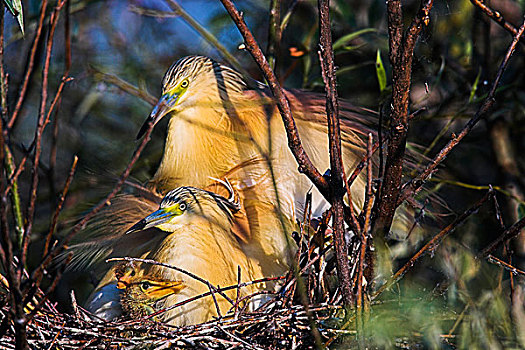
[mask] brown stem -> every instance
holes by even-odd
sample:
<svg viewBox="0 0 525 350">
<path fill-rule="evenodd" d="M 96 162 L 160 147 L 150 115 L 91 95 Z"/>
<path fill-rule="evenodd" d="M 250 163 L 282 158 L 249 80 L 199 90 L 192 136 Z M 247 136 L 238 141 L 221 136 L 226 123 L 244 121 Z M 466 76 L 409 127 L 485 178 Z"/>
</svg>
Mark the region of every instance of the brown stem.
<svg viewBox="0 0 525 350">
<path fill-rule="evenodd" d="M 486 248 L 482 250 L 483 251 L 476 256 L 479 258 L 484 258 L 497 247 L 502 243 L 507 241 L 519 235 L 521 231 L 525 226 L 525 217 L 524 217 L 502 233 L 498 238 L 489 244 Z"/>
<path fill-rule="evenodd" d="M 78 160 L 78 158 L 75 154 L 72 164 L 70 168 L 69 174 L 64 185 L 64 187 L 61 193 L 53 216 L 48 234 L 45 242 L 43 256 L 47 255 L 51 238 L 56 228 L 58 220 L 58 217 L 61 211 L 64 202 L 75 172 Z"/>
<path fill-rule="evenodd" d="M 472 4 L 478 8 L 483 12 L 490 18 L 499 25 L 510 33 L 515 36 L 518 34 L 518 29 L 512 24 L 506 21 L 499 11 L 497 11 L 488 6 L 481 0 L 470 0 Z M 524 39 L 519 39 L 522 40 Z"/>
<path fill-rule="evenodd" d="M 426 244 L 400 269 L 384 284 L 372 295 L 373 300 L 391 286 L 397 282 L 407 273 L 409 269 L 413 267 L 418 259 L 422 257 L 426 252 L 435 250 L 442 240 L 462 223 L 471 215 L 477 211 L 490 197 L 492 191 L 488 191 L 483 198 L 476 203 L 445 228 L 436 235 Z"/>
<path fill-rule="evenodd" d="M 408 115 L 409 93 L 411 82 L 411 73 L 413 56 L 415 45 L 424 24 L 428 24 L 430 11 L 433 5 L 433 0 L 422 0 L 419 10 L 403 37 L 403 33 L 401 1 L 387 1 L 390 51 L 390 60 L 393 68 L 392 79 L 392 104 L 390 133 L 390 140 L 388 144 L 388 152 L 385 164 L 384 175 L 381 186 L 381 193 L 378 208 L 378 215 L 375 225 L 375 230 L 386 235 L 389 231 L 397 204 L 400 189 L 409 120 Z"/>
<path fill-rule="evenodd" d="M 23 297 L 20 288 L 20 280 L 13 264 L 14 258 L 13 246 L 9 229 L 7 216 L 8 208 L 8 203 L 7 192 L 5 192 L 6 185 L 6 177 L 9 173 L 5 171 L 7 162 L 5 148 L 5 139 L 8 130 L 4 130 L 4 119 L 0 117 L 0 166 L 2 167 L 0 173 L 0 223 L 1 237 L 0 244 L 3 269 L 7 272 L 7 281 L 10 288 L 8 298 L 10 306 L 8 315 L 5 319 L 6 323 L 10 320 L 19 320 L 22 322 L 15 322 L 15 330 L 16 344 L 20 349 L 28 349 L 26 328 L 24 322 L 24 314 L 22 304 Z M 4 20 L 4 5 L 2 1 L 0 5 L 0 43 L 1 47 L 0 56 L 0 63 L 3 72 Z M 7 92 L 2 88 L 2 95 Z M 2 96 L 2 100 L 8 97 Z"/>
<path fill-rule="evenodd" d="M 38 168 L 41 152 L 41 143 L 42 135 L 46 125 L 46 107 L 48 91 L 48 85 L 49 69 L 51 57 L 51 53 L 54 41 L 54 35 L 60 12 L 64 4 L 65 0 L 63 0 L 58 3 L 53 12 L 50 19 L 51 27 L 48 35 L 46 47 L 46 53 L 44 62 L 42 84 L 41 101 L 37 128 L 35 134 L 35 152 L 33 161 L 31 185 L 29 195 L 29 200 L 26 217 L 26 223 L 22 243 L 22 249 L 20 261 L 19 272 L 25 265 L 29 240 L 31 234 L 34 217 L 39 178 L 38 173 Z"/>
<path fill-rule="evenodd" d="M 463 128 L 459 134 L 453 136 L 452 138 L 434 158 L 421 174 L 407 183 L 403 185 L 397 204 L 398 206 L 400 204 L 409 197 L 418 192 L 431 174 L 435 171 L 437 167 L 460 141 L 468 134 L 481 118 L 485 117 L 491 110 L 495 102 L 494 95 L 510 58 L 514 52 L 517 44 L 525 29 L 525 21 L 524 21 L 508 49 L 504 59 L 501 64 L 495 79 L 487 96 L 481 107 Z"/>
<path fill-rule="evenodd" d="M 231 0 L 220 0 L 237 26 L 244 39 L 246 47 L 256 62 L 269 85 L 271 91 L 276 100 L 287 134 L 288 144 L 299 166 L 299 172 L 304 173 L 316 186 L 322 193 L 327 194 L 328 188 L 328 184 L 321 174 L 315 167 L 306 153 L 304 149 L 294 120 L 291 111 L 289 103 L 284 93 L 260 48 L 241 15 Z"/>
<path fill-rule="evenodd" d="M 487 261 L 491 263 L 499 266 L 509 271 L 511 275 L 518 275 L 525 276 L 525 271 L 521 270 L 506 262 L 494 256 L 489 254 L 486 258 L 487 258 Z"/>
<path fill-rule="evenodd" d="M 343 198 L 345 194 L 343 179 L 344 169 L 342 160 L 341 141 L 341 136 L 339 116 L 339 107 L 337 97 L 334 56 L 332 48 L 332 39 L 329 12 L 329 0 L 319 0 L 318 4 L 319 14 L 320 42 L 320 61 L 326 93 L 326 108 L 328 127 L 330 158 L 330 196 L 331 200 L 333 217 L 332 221 L 335 253 L 336 253 L 337 271 L 345 305 L 351 306 L 354 299 L 349 264 L 347 243 L 345 239 L 344 214 L 344 205 Z"/>
<path fill-rule="evenodd" d="M 372 162 L 369 160 L 367 165 L 367 189 L 364 209 L 365 217 L 363 228 L 360 233 L 360 237 L 361 243 L 359 260 L 357 284 L 356 300 L 356 304 L 359 314 L 363 301 L 362 290 L 364 271 L 365 267 L 364 266 L 367 247 L 367 243 L 370 226 L 371 213 L 373 205 L 372 186 Z M 368 159 L 371 158 L 372 148 L 372 135 L 369 134 L 367 149 L 367 153 Z"/>
<path fill-rule="evenodd" d="M 363 228 L 360 234 L 361 245 L 360 248 L 357 284 L 356 300 L 358 333 L 358 337 L 360 348 L 364 348 L 365 343 L 364 340 L 364 330 L 363 332 L 364 322 L 362 316 L 364 299 L 367 291 L 363 292 L 363 280 L 365 268 L 365 262 L 368 243 L 368 238 L 370 227 L 371 216 L 374 200 L 372 192 L 372 160 L 371 162 L 373 142 L 372 134 L 369 134 L 367 146 L 367 156 L 368 160 L 367 165 L 367 178 L 366 195 L 364 209 L 364 216 L 365 216 Z"/>
<path fill-rule="evenodd" d="M 46 13 L 47 4 L 47 0 L 43 0 L 41 7 L 39 20 L 34 39 L 32 45 L 29 59 L 21 89 L 20 94 L 12 114 L 11 118 L 6 126 L 10 129 L 12 128 L 22 107 L 23 102 L 24 102 L 31 75 L 34 67 L 35 61 L 36 53 L 42 32 L 45 17 Z"/>
</svg>

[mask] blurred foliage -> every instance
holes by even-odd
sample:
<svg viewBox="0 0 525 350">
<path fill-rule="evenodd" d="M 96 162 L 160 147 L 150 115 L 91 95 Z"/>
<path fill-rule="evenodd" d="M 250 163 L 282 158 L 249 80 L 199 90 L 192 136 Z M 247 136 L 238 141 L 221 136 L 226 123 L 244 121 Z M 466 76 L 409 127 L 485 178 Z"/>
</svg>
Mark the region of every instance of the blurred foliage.
<svg viewBox="0 0 525 350">
<path fill-rule="evenodd" d="M 55 203 L 56 189 L 62 187 L 74 154 L 79 156 L 79 168 L 61 215 L 60 230 L 64 230 L 109 190 L 127 163 L 136 145 L 135 135 L 151 108 L 149 104 L 100 79 L 94 71 L 115 75 L 155 97 L 159 96 L 162 75 L 172 62 L 185 55 L 200 54 L 222 60 L 218 52 L 177 16 L 152 16 L 140 9 L 160 14 L 170 10 L 161 0 L 97 1 L 72 0 L 70 6 L 73 63 L 69 74 L 75 79 L 67 84 L 56 119 L 58 130 L 58 155 L 52 187 L 42 180 L 32 250 L 38 252 Z M 519 293 L 525 276 L 515 276 L 511 283 L 509 273 L 474 257 L 482 248 L 501 233 L 492 202 L 488 202 L 430 254 L 422 258 L 399 283 L 371 304 L 365 326 L 368 342 L 378 348 L 517 348 L 524 345 L 523 298 L 510 301 L 511 285 Z M 378 279 L 368 283 L 376 286 L 401 266 L 427 241 L 484 194 L 489 184 L 502 188 L 497 195 L 507 227 L 523 216 L 525 152 L 525 63 L 522 44 L 518 46 L 498 91 L 496 110 L 480 123 L 448 158 L 421 198 L 422 203 L 429 192 L 437 194 L 446 208 L 422 217 L 426 229 L 388 241 L 388 248 L 378 247 Z M 425 29 L 416 48 L 411 93 L 411 112 L 425 108 L 410 125 L 410 140 L 420 145 L 426 155 L 432 157 L 475 112 L 485 96 L 512 36 L 476 10 L 468 0 L 435 2 L 430 23 Z M 376 111 L 382 105 L 388 111 L 389 101 L 383 103 L 380 92 L 390 84 L 391 68 L 387 59 L 388 43 L 385 2 L 377 0 L 355 1 L 333 1 L 332 14 L 339 96 Z M 318 63 L 317 4 L 310 0 L 297 2 L 282 36 L 276 72 L 286 87 L 324 91 Z M 262 79 L 248 52 L 238 49 L 243 39 L 218 1 L 189 0 L 179 2 L 191 16 L 216 36 L 255 79 Z M 27 62 L 19 60 L 29 52 L 38 17 L 40 0 L 24 1 L 26 35 L 23 39 L 16 18 L 6 15 L 6 40 L 4 60 L 9 79 L 9 101 L 15 101 Z M 32 140 L 40 101 L 40 74 L 33 74 L 27 101 L 14 128 L 13 142 L 20 147 L 14 155 L 17 165 Z M 152 176 L 161 157 L 166 126 L 164 119 L 154 131 L 152 140 L 131 175 L 140 184 Z M 269 1 L 237 1 L 261 46 L 266 47 Z M 84 286 L 90 276 L 76 272 L 65 276 L 55 298 L 60 301 L 59 308 L 67 309 L 69 290 L 76 289 L 78 301 L 85 299 L 90 290 Z M 64 21 L 62 17 L 57 30 L 50 75 L 50 91 L 56 91 L 64 68 Z M 525 7 L 524 1 L 498 0 L 490 3 L 510 22 L 519 27 Z M 525 239 L 513 241 L 514 265 L 523 268 L 525 255 Z M 419 6 L 417 1 L 406 1 L 404 21 L 407 25 Z M 52 141 L 52 128 L 47 128 L 44 140 L 44 154 L 48 154 Z M 22 177 L 19 186 L 23 199 L 28 198 L 29 178 Z M 354 336 L 342 337 L 333 346 L 356 345 Z M 43 159 L 42 174 L 46 174 L 49 159 Z M 508 161 L 518 173 L 508 175 Z M 283 15 L 292 1 L 283 1 Z M 431 203 L 427 212 L 433 212 Z"/>
</svg>

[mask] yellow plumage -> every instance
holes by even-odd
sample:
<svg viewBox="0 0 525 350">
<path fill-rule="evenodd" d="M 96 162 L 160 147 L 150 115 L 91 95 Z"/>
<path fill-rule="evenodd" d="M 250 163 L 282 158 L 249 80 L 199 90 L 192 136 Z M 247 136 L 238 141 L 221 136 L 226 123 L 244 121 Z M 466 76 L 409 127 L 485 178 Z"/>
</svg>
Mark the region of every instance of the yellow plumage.
<svg viewBox="0 0 525 350">
<path fill-rule="evenodd" d="M 242 233 L 230 221 L 228 229 L 213 230 L 213 240 L 210 235 L 212 227 L 223 227 L 196 217 L 184 223 L 184 230 L 159 240 L 159 235 L 135 232 L 139 241 L 124 233 L 131 223 L 142 218 L 139 214 L 146 207 L 152 208 L 151 202 L 138 204 L 141 209 L 132 208 L 141 198 L 121 197 L 112 204 L 126 216 L 117 223 L 112 220 L 115 209 L 110 208 L 97 218 L 105 232 L 82 244 L 95 250 L 90 255 L 100 258 L 115 255 L 150 257 L 175 264 L 184 264 L 191 272 L 205 274 L 210 282 L 223 285 L 236 283 L 236 265 L 245 270 L 243 279 L 275 276 L 286 273 L 296 247 L 289 237 L 296 219 L 301 219 L 306 195 L 311 190 L 313 214 L 318 216 L 329 206 L 306 177 L 298 173 L 297 164 L 288 147 L 285 130 L 280 115 L 267 89 L 257 82 L 249 83 L 236 71 L 209 58 L 200 56 L 190 56 L 180 60 L 169 69 L 164 78 L 162 96 L 138 136 L 143 134 L 150 123 L 156 123 L 164 116 L 170 116 L 163 158 L 149 186 L 162 194 L 179 186 L 207 187 L 214 182 L 211 178 L 229 178 L 243 199 L 243 212 L 248 223 Z M 328 140 L 323 95 L 296 90 L 286 91 L 304 148 L 316 167 L 322 172 L 329 168 Z M 343 161 L 348 172 L 360 161 L 366 150 L 361 137 L 369 132 L 376 119 L 369 111 L 356 108 L 341 100 L 340 112 L 343 146 Z M 201 305 L 206 311 L 206 316 L 193 317 L 189 309 L 174 311 L 167 318 L 180 318 L 175 323 L 184 324 L 202 321 L 214 314 L 213 308 Z M 353 205 L 359 209 L 362 205 L 365 182 L 360 175 L 351 187 Z M 109 272 L 88 303 L 95 312 L 100 308 L 92 301 L 104 299 L 100 292 L 115 280 Z M 170 304 L 189 294 L 207 290 L 204 285 L 195 284 L 168 298 Z M 161 272 L 162 278 L 175 279 L 182 277 L 172 272 Z"/>
<path fill-rule="evenodd" d="M 130 237 L 145 228 L 155 227 L 163 231 L 151 232 L 164 237 L 158 246 L 145 257 L 155 261 L 171 265 L 192 273 L 200 278 L 196 279 L 182 272 L 162 266 L 141 264 L 142 274 L 164 280 L 181 281 L 185 288 L 179 292 L 169 295 L 162 303 L 163 307 L 171 306 L 190 298 L 210 291 L 210 287 L 201 280 L 207 281 L 214 287 L 226 287 L 238 284 L 238 268 L 240 268 L 240 282 L 247 282 L 264 277 L 261 269 L 250 261 L 243 251 L 233 232 L 234 213 L 239 206 L 214 193 L 191 187 L 180 187 L 168 193 L 161 203 L 159 210 L 149 215 L 130 229 Z M 161 314 L 160 319 L 174 325 L 187 325 L 206 321 L 219 314 L 212 296 L 208 296 Z M 214 293 L 221 314 L 225 314 L 233 305 L 219 293 Z M 264 283 L 259 285 L 241 289 L 241 296 L 259 289 L 265 289 Z M 235 300 L 237 291 L 232 290 L 224 292 L 231 300 Z"/>
</svg>

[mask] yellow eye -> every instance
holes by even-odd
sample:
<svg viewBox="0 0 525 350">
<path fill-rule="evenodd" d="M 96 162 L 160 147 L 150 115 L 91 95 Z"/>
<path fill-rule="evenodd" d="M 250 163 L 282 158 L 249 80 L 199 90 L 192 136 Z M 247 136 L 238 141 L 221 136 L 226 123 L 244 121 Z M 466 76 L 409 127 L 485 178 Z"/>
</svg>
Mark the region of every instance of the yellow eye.
<svg viewBox="0 0 525 350">
<path fill-rule="evenodd" d="M 186 79 L 187 80 L 183 80 L 180 85 L 181 88 L 187 88 L 189 84 L 188 80 Z"/>
</svg>

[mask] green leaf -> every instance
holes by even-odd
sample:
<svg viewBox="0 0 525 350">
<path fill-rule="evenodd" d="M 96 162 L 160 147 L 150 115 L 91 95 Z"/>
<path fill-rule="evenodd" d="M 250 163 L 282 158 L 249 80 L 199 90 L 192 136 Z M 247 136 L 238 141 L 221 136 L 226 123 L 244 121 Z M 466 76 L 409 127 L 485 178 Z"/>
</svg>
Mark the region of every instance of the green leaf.
<svg viewBox="0 0 525 350">
<path fill-rule="evenodd" d="M 22 33 L 23 36 L 24 34 L 24 25 L 23 12 L 22 1 L 20 0 L 3 0 L 5 4 L 10 12 L 17 20 Z"/>
<path fill-rule="evenodd" d="M 525 217 L 525 205 L 522 203 L 520 203 L 517 210 L 518 212 L 518 219 L 520 220 Z"/>
<path fill-rule="evenodd" d="M 336 41 L 333 44 L 333 50 L 335 51 L 341 49 L 352 49 L 352 47 L 347 47 L 346 44 L 363 34 L 371 32 L 376 32 L 377 30 L 373 28 L 366 28 L 346 35 L 340 38 Z"/>
<path fill-rule="evenodd" d="M 381 92 L 385 91 L 387 79 L 386 78 L 386 73 L 381 57 L 381 53 L 379 49 L 377 51 L 377 56 L 375 65 L 376 69 L 376 73 L 378 80 L 380 91 Z"/>
<path fill-rule="evenodd" d="M 470 103 L 474 100 L 475 94 L 476 93 L 480 78 L 481 74 L 481 68 L 480 68 L 477 75 L 473 85 L 471 89 L 469 100 L 469 104 Z"/>
</svg>

